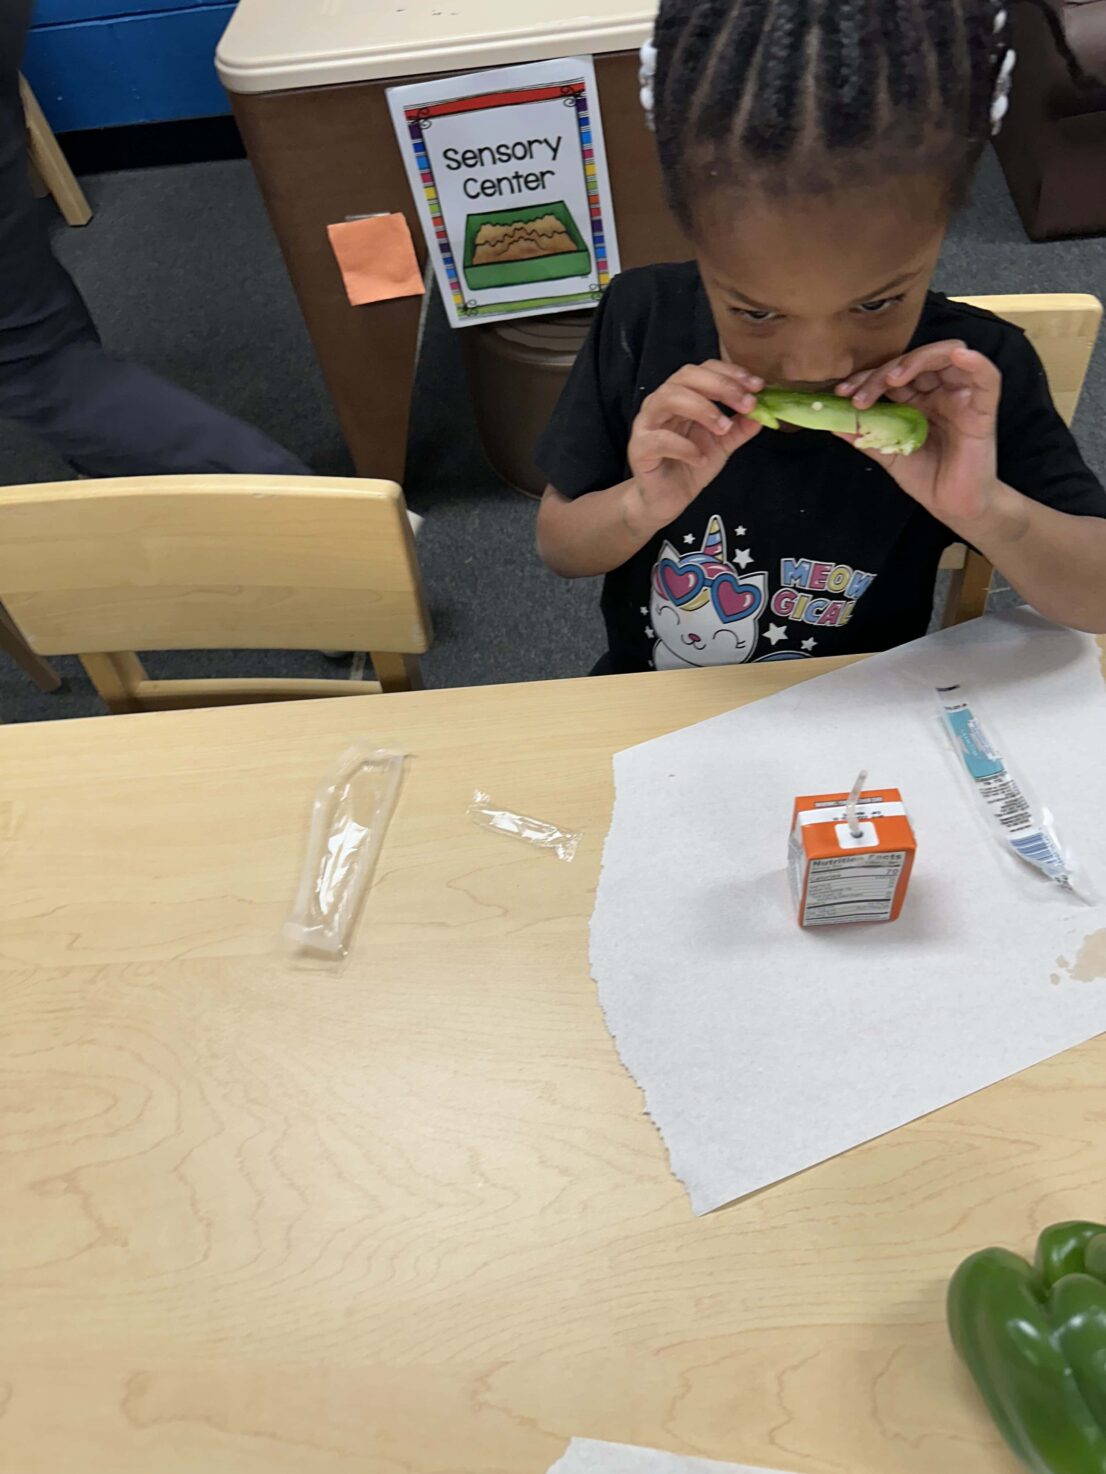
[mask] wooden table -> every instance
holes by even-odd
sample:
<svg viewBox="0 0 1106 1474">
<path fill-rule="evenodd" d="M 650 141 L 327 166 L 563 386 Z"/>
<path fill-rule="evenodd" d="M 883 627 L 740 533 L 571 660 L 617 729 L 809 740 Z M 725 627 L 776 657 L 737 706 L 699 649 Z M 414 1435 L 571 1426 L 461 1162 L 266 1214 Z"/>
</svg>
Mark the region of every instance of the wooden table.
<svg viewBox="0 0 1106 1474">
<path fill-rule="evenodd" d="M 817 662 L 2 728 L 0 1052 L 0 1470 L 27 1474 L 543 1474 L 574 1433 L 822 1474 L 983 1474 L 1014 1469 L 950 1349 L 943 1323 L 943 1285 L 962 1254 L 995 1239 L 1026 1249 L 1043 1223 L 1092 1211 L 1103 1193 L 1102 1090 L 1106 1042 L 1093 1043 L 713 1215 L 695 1220 L 604 1026 L 587 969 L 587 928 L 611 800 L 611 752 L 816 673 Z M 300 865 L 311 794 L 322 771 L 354 735 L 410 752 L 406 783 L 351 957 L 337 967 L 290 956 L 279 937 Z M 464 811 L 478 785 L 503 803 L 585 832 L 573 864 L 475 828 Z"/>
</svg>

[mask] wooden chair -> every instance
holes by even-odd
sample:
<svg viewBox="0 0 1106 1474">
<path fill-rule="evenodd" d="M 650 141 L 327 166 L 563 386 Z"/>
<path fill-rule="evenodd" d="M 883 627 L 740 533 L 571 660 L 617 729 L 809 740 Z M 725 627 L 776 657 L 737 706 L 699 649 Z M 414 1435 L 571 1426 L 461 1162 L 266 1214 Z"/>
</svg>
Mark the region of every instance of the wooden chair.
<svg viewBox="0 0 1106 1474">
<path fill-rule="evenodd" d="M 41 186 L 41 193 L 50 192 L 67 223 L 72 226 L 83 226 L 92 218 L 91 208 L 56 139 L 29 84 L 20 76 L 19 83 L 27 130 L 29 163 L 33 177 Z M 43 692 L 53 692 L 61 686 L 61 679 L 53 669 L 30 649 L 0 606 L 0 653 L 11 657 Z"/>
<path fill-rule="evenodd" d="M 27 674 L 41 692 L 50 693 L 58 690 L 61 685 L 61 678 L 55 670 L 32 651 L 2 606 L 0 604 L 0 653 L 9 657 Z"/>
<path fill-rule="evenodd" d="M 69 226 L 84 226 L 92 218 L 92 212 L 86 197 L 70 167 L 29 84 L 20 76 L 20 88 L 27 128 L 29 157 L 32 172 L 53 197 Z"/>
<path fill-rule="evenodd" d="M 390 482 L 299 477 L 179 476 L 83 481 L 0 488 L 0 599 L 36 654 L 77 654 L 110 711 L 121 712 L 410 689 L 419 682 L 415 656 L 428 648 L 431 631 L 402 490 Z M 265 679 L 156 681 L 149 679 L 135 651 L 202 648 L 336 649 L 371 652 L 376 681 Z"/>
<path fill-rule="evenodd" d="M 1102 303 L 1092 295 L 1051 293 L 961 297 L 956 299 L 988 310 L 1022 327 L 1040 357 L 1056 407 L 1066 423 L 1071 424 L 1093 352 L 1103 312 Z M 947 627 L 984 614 L 994 569 L 987 559 L 960 543 L 947 549 L 940 566 L 953 572 L 942 623 Z"/>
</svg>

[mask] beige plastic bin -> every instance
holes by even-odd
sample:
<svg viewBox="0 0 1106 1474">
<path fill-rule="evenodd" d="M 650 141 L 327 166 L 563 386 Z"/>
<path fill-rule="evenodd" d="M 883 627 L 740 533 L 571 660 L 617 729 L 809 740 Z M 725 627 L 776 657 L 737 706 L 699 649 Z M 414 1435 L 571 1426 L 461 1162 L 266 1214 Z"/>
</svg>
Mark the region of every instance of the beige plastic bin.
<svg viewBox="0 0 1106 1474">
<path fill-rule="evenodd" d="M 645 126 L 639 101 L 638 48 L 652 31 L 656 0 L 534 0 L 526 7 L 503 0 L 453 0 L 446 6 L 412 0 L 383 5 L 364 0 L 240 0 L 217 51 L 216 66 L 226 88 L 358 474 L 403 481 L 421 302 L 416 296 L 351 308 L 328 240 L 327 226 L 356 216 L 402 212 L 410 223 L 420 264 L 426 261 L 426 244 L 387 104 L 389 83 L 578 54 L 594 56 L 622 270 L 656 261 L 685 259 L 690 250 L 666 209 L 653 138 Z M 552 403 L 575 346 L 530 318 L 529 343 L 489 334 L 464 350 L 482 382 L 489 383 L 480 420 L 492 460 L 521 485 L 535 486 L 528 450 Z M 533 405 L 517 393 L 512 371 L 535 390 Z M 462 341 L 483 330 L 472 325 L 459 331 Z"/>
<path fill-rule="evenodd" d="M 466 354 L 477 426 L 485 455 L 495 471 L 509 484 L 531 495 L 540 496 L 546 482 L 533 461 L 533 448 L 547 423 L 589 329 L 592 313 L 575 312 L 466 328 L 460 333 Z"/>
</svg>

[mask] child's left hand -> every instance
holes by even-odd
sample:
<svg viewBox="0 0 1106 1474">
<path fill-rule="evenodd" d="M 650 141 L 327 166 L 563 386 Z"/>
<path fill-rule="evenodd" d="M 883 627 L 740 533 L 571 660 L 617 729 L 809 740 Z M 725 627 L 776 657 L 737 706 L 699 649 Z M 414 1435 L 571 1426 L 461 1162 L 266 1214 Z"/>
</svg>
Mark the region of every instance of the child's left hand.
<svg viewBox="0 0 1106 1474">
<path fill-rule="evenodd" d="M 863 452 L 885 468 L 902 488 L 944 524 L 965 532 L 990 510 L 997 485 L 995 427 L 1001 388 L 1001 373 L 987 358 L 956 339 L 920 346 L 876 369 L 855 374 L 837 386 L 837 393 L 851 398 L 857 409 L 867 409 L 881 397 L 917 407 L 930 422 L 926 445 L 909 455 L 884 456 L 874 449 Z"/>
</svg>

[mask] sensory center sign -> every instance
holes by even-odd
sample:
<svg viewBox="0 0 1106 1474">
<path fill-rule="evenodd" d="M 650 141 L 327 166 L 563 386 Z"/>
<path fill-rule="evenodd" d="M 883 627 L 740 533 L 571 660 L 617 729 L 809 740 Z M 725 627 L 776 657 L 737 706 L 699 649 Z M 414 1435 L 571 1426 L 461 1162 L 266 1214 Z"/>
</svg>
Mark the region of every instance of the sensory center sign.
<svg viewBox="0 0 1106 1474">
<path fill-rule="evenodd" d="M 589 58 L 570 58 L 442 79 L 389 89 L 391 113 L 443 296 L 455 326 L 593 306 L 619 266 L 593 64 Z"/>
</svg>

